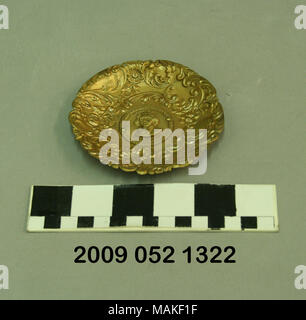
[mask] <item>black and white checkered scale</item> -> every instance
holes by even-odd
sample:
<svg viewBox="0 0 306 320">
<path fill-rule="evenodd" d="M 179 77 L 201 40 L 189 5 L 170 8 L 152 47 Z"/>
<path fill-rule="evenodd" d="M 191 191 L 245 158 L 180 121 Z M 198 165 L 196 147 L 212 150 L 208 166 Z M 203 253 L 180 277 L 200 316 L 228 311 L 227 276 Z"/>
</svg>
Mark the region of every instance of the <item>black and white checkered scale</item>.
<svg viewBox="0 0 306 320">
<path fill-rule="evenodd" d="M 31 232 L 48 231 L 217 231 L 278 231 L 278 225 L 276 195 L 275 185 L 222 185 L 200 184 L 138 184 L 136 185 L 48 186 L 32 186 L 27 230 Z"/>
</svg>

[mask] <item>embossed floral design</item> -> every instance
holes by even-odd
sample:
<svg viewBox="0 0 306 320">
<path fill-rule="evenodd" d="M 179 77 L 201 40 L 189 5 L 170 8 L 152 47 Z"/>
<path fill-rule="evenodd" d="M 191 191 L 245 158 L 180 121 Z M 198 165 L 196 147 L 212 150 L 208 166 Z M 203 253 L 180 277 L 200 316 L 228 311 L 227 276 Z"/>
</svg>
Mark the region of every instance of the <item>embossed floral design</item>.
<svg viewBox="0 0 306 320">
<path fill-rule="evenodd" d="M 160 122 L 158 118 L 152 116 L 151 114 L 147 113 L 141 113 L 137 118 L 135 121 L 135 123 L 136 127 L 141 128 L 147 129 L 150 133 L 153 133 L 154 129 L 158 128 L 158 126 Z"/>
<path fill-rule="evenodd" d="M 128 82 L 130 82 L 132 84 L 136 84 L 140 83 L 143 79 L 143 75 L 141 71 L 135 68 L 136 69 L 132 69 L 128 72 L 127 77 Z"/>
<path fill-rule="evenodd" d="M 87 81 L 82 87 L 73 103 L 73 109 L 69 116 L 75 137 L 92 157 L 99 158 L 100 145 L 99 136 L 102 129 L 113 128 L 119 130 L 121 121 L 130 115 L 135 127 L 145 128 L 151 132 L 156 128 L 166 128 L 171 126 L 171 130 L 178 128 L 185 130 L 191 128 L 207 128 L 208 143 L 212 143 L 219 138 L 224 126 L 223 110 L 217 98 L 215 89 L 211 83 L 187 67 L 170 61 L 162 60 L 152 61 L 133 61 L 110 67 L 100 72 Z M 135 171 L 140 174 L 155 174 L 170 171 L 174 168 L 187 166 L 188 164 L 181 165 L 176 164 L 170 165 L 120 164 L 111 166 L 127 171 Z"/>
<path fill-rule="evenodd" d="M 169 85 L 171 81 L 171 72 L 174 69 L 170 66 L 164 65 L 159 62 L 154 62 L 156 63 L 152 63 L 146 68 L 145 73 L 145 79 L 148 84 L 152 86 L 157 88 L 160 87 L 164 87 Z"/>
</svg>

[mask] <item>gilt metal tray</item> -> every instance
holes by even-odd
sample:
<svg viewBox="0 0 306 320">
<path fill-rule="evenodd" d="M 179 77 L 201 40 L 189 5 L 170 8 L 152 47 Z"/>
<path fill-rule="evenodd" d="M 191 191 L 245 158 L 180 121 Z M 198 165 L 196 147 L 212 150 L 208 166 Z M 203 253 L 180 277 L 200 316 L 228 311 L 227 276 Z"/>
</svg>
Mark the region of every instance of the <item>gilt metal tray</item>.
<svg viewBox="0 0 306 320">
<path fill-rule="evenodd" d="M 120 142 L 122 141 L 121 126 L 123 121 L 130 121 L 131 131 L 138 128 L 143 128 L 147 130 L 153 135 L 154 129 L 164 129 L 168 128 L 173 131 L 179 128 L 184 130 L 191 129 L 207 129 L 207 145 L 211 144 L 218 139 L 224 127 L 224 116 L 222 107 L 218 100 L 214 86 L 207 80 L 189 68 L 180 64 L 165 60 L 154 61 L 148 60 L 146 61 L 132 61 L 110 67 L 96 74 L 82 86 L 73 102 L 73 109 L 70 113 L 69 117 L 75 137 L 89 154 L 98 159 L 101 148 L 105 142 L 99 140 L 100 133 L 104 129 L 112 128 L 117 130 L 120 136 Z M 156 174 L 166 172 L 176 168 L 187 166 L 191 163 L 180 164 L 176 163 L 170 164 L 155 164 L 153 160 L 151 164 L 137 164 L 131 163 L 125 164 L 120 161 L 120 163 L 109 163 L 110 166 L 130 172 L 135 171 L 139 174 Z M 119 156 L 122 161 L 123 150 L 119 149 Z M 178 151 L 174 147 L 173 154 Z"/>
</svg>

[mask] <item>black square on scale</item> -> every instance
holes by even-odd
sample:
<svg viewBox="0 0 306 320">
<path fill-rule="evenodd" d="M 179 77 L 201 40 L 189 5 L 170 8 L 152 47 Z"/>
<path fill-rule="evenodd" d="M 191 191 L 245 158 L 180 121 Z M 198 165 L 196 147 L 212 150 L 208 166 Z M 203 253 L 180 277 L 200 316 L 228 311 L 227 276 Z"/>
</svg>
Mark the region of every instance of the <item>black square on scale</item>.
<svg viewBox="0 0 306 320">
<path fill-rule="evenodd" d="M 147 217 L 153 217 L 153 208 L 154 188 L 153 184 L 137 184 L 135 185 L 120 185 L 114 186 L 113 203 L 113 207 L 112 216 L 115 217 L 140 216 Z"/>
<path fill-rule="evenodd" d="M 217 216 L 215 215 L 224 216 L 236 216 L 235 191 L 235 185 L 221 185 L 199 184 L 195 184 L 195 216 Z"/>
<path fill-rule="evenodd" d="M 71 186 L 34 186 L 33 191 L 31 211 L 31 216 L 69 216 L 71 210 L 72 188 Z"/>
</svg>

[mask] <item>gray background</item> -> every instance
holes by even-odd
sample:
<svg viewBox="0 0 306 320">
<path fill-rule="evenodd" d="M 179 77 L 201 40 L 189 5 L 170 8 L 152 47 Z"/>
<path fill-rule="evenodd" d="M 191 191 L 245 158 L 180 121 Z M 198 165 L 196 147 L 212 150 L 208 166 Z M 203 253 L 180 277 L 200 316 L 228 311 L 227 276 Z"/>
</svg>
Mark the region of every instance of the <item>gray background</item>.
<svg viewBox="0 0 306 320">
<path fill-rule="evenodd" d="M 294 8 L 303 1 L 277 0 L 254 0 L 150 1 L 52 0 L 2 1 L 10 9 L 10 30 L 0 30 L 0 96 L 1 176 L 0 264 L 8 265 L 10 273 L 10 290 L 0 290 L 0 299 L 64 298 L 93 299 L 231 299 L 306 298 L 306 290 L 296 290 L 294 286 L 294 266 L 306 264 L 305 245 L 305 109 L 306 105 L 305 74 L 306 30 L 296 30 Z M 225 114 L 225 132 L 220 142 L 210 153 L 207 173 L 202 176 L 188 176 L 186 168 L 154 177 L 146 177 L 126 173 L 102 166 L 84 152 L 74 139 L 67 118 L 74 97 L 81 84 L 98 71 L 115 64 L 134 59 L 168 59 L 187 65 L 208 79 L 216 86 Z M 280 233 L 209 233 L 106 233 L 30 234 L 25 231 L 30 188 L 31 184 L 108 184 L 187 182 L 277 184 L 280 227 Z M 175 264 L 138 264 L 131 259 L 123 264 L 74 264 L 73 248 L 79 245 L 87 246 L 124 245 L 131 251 L 138 245 L 173 245 L 178 252 Z M 223 246 L 232 245 L 236 247 L 237 264 L 187 264 L 179 252 L 189 245 Z"/>
</svg>

